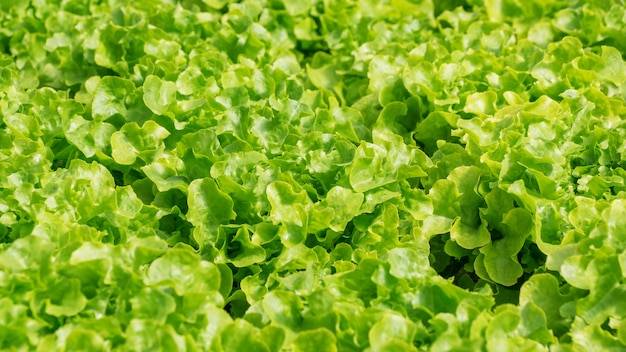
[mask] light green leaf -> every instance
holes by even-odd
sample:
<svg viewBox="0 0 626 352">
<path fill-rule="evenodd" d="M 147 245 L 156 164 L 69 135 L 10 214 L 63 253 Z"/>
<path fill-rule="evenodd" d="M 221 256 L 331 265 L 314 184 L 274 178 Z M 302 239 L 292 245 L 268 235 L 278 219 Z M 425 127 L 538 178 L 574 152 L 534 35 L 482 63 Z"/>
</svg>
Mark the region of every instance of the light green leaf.
<svg viewBox="0 0 626 352">
<path fill-rule="evenodd" d="M 481 248 L 480 251 L 484 256 L 484 267 L 488 276 L 483 278 L 487 280 L 492 280 L 505 286 L 511 286 L 517 283 L 518 279 L 523 275 L 523 269 L 516 256 L 503 254 L 500 251 L 503 246 L 496 244 L 491 244 Z"/>
<path fill-rule="evenodd" d="M 62 347 L 68 350 L 73 350 L 77 351 L 82 350 L 88 350 L 93 351 L 104 350 L 105 346 L 105 341 L 102 336 L 95 331 L 84 329 L 78 327 L 71 330 L 65 338 L 65 344 L 57 347 Z M 64 335 L 60 332 L 57 334 L 62 336 Z"/>
<path fill-rule="evenodd" d="M 300 326 L 302 317 L 301 318 L 302 303 L 297 295 L 293 293 L 284 291 L 272 291 L 265 296 L 262 301 L 263 309 L 271 320 L 275 323 L 289 328 L 295 330 Z"/>
<path fill-rule="evenodd" d="M 173 82 L 161 80 L 158 76 L 150 75 L 145 79 L 143 87 L 144 91 L 143 100 L 147 107 L 154 113 L 158 115 L 161 115 L 168 111 L 169 107 L 176 102 L 176 90 L 177 92 L 176 84 Z"/>
<path fill-rule="evenodd" d="M 81 312 L 85 307 L 87 303 L 87 299 L 80 290 L 80 281 L 77 279 L 65 279 L 67 280 L 60 281 L 50 286 L 46 295 L 47 296 L 45 308 L 45 313 L 55 316 L 74 316 Z"/>
<path fill-rule="evenodd" d="M 138 157 L 145 162 L 150 162 L 154 159 L 162 145 L 162 141 L 170 135 L 170 132 L 154 121 L 150 120 L 145 122 L 141 128 L 134 122 L 126 124 L 118 131 L 114 132 L 111 136 L 112 157 L 117 162 L 124 165 L 133 165 Z"/>
<path fill-rule="evenodd" d="M 128 108 L 126 104 L 127 98 L 129 96 L 136 90 L 135 85 L 132 81 L 119 77 L 111 76 L 101 77 L 96 86 L 93 94 L 92 111 L 94 118 L 104 120 L 108 119 L 117 114 L 124 116 L 127 114 Z"/>
<path fill-rule="evenodd" d="M 319 328 L 321 329 L 309 330 L 299 333 L 294 340 L 294 352 L 338 352 L 336 338 L 328 329 Z"/>
<path fill-rule="evenodd" d="M 477 229 L 464 224 L 462 219 L 458 218 L 454 222 L 450 231 L 450 238 L 462 247 L 468 249 L 478 248 L 486 245 L 491 242 L 491 235 L 487 228 L 486 223 L 482 223 Z"/>
<path fill-rule="evenodd" d="M 520 291 L 519 302 L 521 307 L 532 305 L 537 307 L 542 310 L 545 316 L 548 328 L 558 336 L 568 330 L 572 317 L 564 315 L 564 311 L 561 307 L 569 302 L 575 297 L 576 291 L 569 294 L 561 294 L 557 280 L 553 275 L 545 273 L 532 276 L 522 287 Z"/>
<path fill-rule="evenodd" d="M 217 305 L 222 299 L 215 296 L 220 288 L 220 272 L 215 264 L 202 260 L 198 254 L 193 251 L 190 247 L 184 246 L 170 249 L 162 256 L 152 262 L 149 267 L 144 281 L 148 285 L 156 287 L 165 286 L 172 286 L 178 295 L 183 295 L 187 293 L 203 293 L 209 295 Z"/>
<path fill-rule="evenodd" d="M 362 203 L 364 199 L 364 194 L 354 192 L 349 189 L 338 186 L 336 186 L 328 191 L 325 200 L 321 203 L 331 208 L 334 210 L 332 219 L 330 223 L 330 228 L 334 231 L 342 231 L 349 222 L 357 215 Z"/>
<path fill-rule="evenodd" d="M 282 224 L 278 234 L 286 245 L 291 246 L 303 242 L 307 232 L 308 216 L 307 212 L 313 204 L 304 190 L 296 193 L 291 185 L 282 181 L 277 181 L 268 185 L 266 192 L 267 197 L 271 207 L 270 215 L 273 222 Z"/>
<path fill-rule="evenodd" d="M 232 324 L 227 326 L 221 333 L 221 343 L 222 349 L 218 351 L 248 351 L 271 352 L 264 340 L 266 340 L 257 332 L 258 330 L 251 324 L 245 320 L 238 319 Z"/>
<path fill-rule="evenodd" d="M 146 319 L 153 320 L 161 324 L 165 323 L 168 315 L 176 310 L 176 304 L 173 298 L 169 294 L 165 293 L 160 290 L 147 287 L 129 300 L 132 306 L 134 316 L 141 319 Z"/>
<path fill-rule="evenodd" d="M 236 218 L 236 214 L 233 210 L 233 201 L 230 196 L 219 189 L 215 181 L 210 178 L 205 178 L 192 181 L 189 186 L 187 199 L 189 208 L 187 215 L 187 220 L 197 228 L 193 229 L 196 242 L 204 246 L 206 241 L 211 242 L 215 240 L 218 227 L 223 224 L 227 224 Z"/>
</svg>

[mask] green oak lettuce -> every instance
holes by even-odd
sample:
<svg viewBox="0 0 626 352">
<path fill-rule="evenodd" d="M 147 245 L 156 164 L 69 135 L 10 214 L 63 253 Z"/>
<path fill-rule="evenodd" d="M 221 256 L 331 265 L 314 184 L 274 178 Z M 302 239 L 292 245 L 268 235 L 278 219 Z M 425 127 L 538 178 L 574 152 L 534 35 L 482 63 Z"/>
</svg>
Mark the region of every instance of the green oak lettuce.
<svg viewBox="0 0 626 352">
<path fill-rule="evenodd" d="M 334 1 L 263 0 L 63 1 L 19 0 L 0 5 L 0 350 L 71 351 L 541 351 L 622 350 L 626 348 L 626 183 L 626 40 L 626 10 L 623 1 L 447 0 Z"/>
</svg>

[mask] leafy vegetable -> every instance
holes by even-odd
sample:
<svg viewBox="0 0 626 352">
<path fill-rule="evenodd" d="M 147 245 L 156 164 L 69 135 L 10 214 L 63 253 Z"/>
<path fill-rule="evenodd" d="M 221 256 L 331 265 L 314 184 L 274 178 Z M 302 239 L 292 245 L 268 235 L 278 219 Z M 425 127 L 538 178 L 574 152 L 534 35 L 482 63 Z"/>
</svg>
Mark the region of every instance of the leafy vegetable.
<svg viewBox="0 0 626 352">
<path fill-rule="evenodd" d="M 0 4 L 0 350 L 161 351 L 565 351 L 626 349 L 626 142 L 626 6 L 622 0 L 480 0 L 300 1 L 292 0 L 44 1 L 19 0 Z"/>
</svg>

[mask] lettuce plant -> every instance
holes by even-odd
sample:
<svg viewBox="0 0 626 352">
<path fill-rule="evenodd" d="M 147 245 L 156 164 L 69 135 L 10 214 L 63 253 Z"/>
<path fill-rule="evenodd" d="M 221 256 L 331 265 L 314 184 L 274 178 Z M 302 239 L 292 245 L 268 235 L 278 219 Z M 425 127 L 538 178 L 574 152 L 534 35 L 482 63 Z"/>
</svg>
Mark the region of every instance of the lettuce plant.
<svg viewBox="0 0 626 352">
<path fill-rule="evenodd" d="M 10 351 L 540 351 L 620 351 L 626 349 L 626 187 L 626 5 L 623 0 L 387 0 L 162 0 L 149 2 L 117 0 L 16 0 L 0 4 L 0 349 Z"/>
</svg>

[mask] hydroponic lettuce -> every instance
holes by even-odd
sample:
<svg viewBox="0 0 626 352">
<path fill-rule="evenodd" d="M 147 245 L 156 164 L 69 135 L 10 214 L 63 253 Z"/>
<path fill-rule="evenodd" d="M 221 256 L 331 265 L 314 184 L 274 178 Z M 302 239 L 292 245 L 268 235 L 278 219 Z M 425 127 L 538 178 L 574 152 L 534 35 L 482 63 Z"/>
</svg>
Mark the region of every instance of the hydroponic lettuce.
<svg viewBox="0 0 626 352">
<path fill-rule="evenodd" d="M 626 351 L 626 61 L 626 5 L 623 0 L 477 0 L 455 1 L 415 0 L 243 0 L 100 1 L 96 0 L 17 0 L 0 2 L 0 349 L 10 351 L 526 351 Z"/>
</svg>

